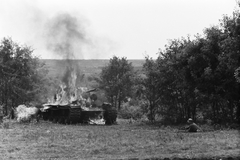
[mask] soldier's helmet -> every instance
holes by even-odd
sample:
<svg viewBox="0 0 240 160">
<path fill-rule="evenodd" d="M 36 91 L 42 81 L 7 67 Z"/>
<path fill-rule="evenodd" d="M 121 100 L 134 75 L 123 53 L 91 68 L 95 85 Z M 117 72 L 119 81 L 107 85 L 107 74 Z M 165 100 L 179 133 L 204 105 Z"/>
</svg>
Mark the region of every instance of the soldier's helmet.
<svg viewBox="0 0 240 160">
<path fill-rule="evenodd" d="M 189 123 L 193 123 L 193 122 L 192 118 L 189 118 L 187 122 Z"/>
</svg>

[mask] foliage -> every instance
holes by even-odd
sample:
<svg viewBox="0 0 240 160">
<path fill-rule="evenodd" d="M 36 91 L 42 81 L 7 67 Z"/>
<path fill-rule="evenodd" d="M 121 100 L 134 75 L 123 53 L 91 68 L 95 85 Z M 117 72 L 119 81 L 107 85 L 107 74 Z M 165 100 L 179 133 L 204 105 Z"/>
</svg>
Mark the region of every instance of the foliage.
<svg viewBox="0 0 240 160">
<path fill-rule="evenodd" d="M 131 105 L 131 103 L 127 102 L 125 104 L 124 102 L 121 109 L 118 113 L 118 117 L 120 118 L 127 119 L 133 118 L 132 119 L 138 120 L 136 119 L 141 119 L 145 113 L 144 112 L 142 108 L 140 107 L 142 106 L 136 105 Z"/>
<path fill-rule="evenodd" d="M 44 88 L 44 82 L 46 82 L 45 75 L 47 74 L 47 70 L 44 68 L 44 64 L 40 63 L 39 59 L 32 55 L 33 50 L 29 47 L 25 46 L 20 46 L 16 43 L 11 40 L 11 38 L 5 38 L 1 41 L 0 48 L 0 103 L 7 106 L 4 111 L 6 115 L 10 107 L 15 107 L 20 104 L 29 102 L 34 101 L 39 102 L 43 98 Z"/>
<path fill-rule="evenodd" d="M 143 69 L 146 77 L 141 80 L 140 86 L 142 86 L 142 97 L 147 100 L 148 110 L 151 116 L 150 120 L 154 120 L 154 117 L 157 113 L 161 115 L 165 121 L 170 121 L 173 123 L 177 123 L 186 122 L 187 117 L 191 117 L 196 120 L 197 111 L 202 113 L 204 119 L 211 119 L 215 123 L 237 122 L 239 119 L 240 108 L 239 99 L 240 95 L 239 90 L 239 83 L 236 82 L 239 80 L 240 52 L 240 26 L 236 22 L 237 17 L 224 16 L 220 23 L 220 25 L 206 28 L 203 36 L 196 35 L 194 39 L 186 38 L 171 40 L 164 51 L 159 52 L 159 57 L 155 60 L 151 59 L 147 57 L 144 64 Z M 235 13 L 235 15 L 240 15 L 239 13 Z"/>
<path fill-rule="evenodd" d="M 10 128 L 10 124 L 12 124 L 7 120 L 2 123 L 2 128 L 5 129 L 9 129 Z"/>
<path fill-rule="evenodd" d="M 240 83 L 240 67 L 238 67 L 235 71 L 234 75 L 238 83 Z"/>
<path fill-rule="evenodd" d="M 146 76 L 138 76 L 137 81 L 136 81 L 138 85 L 137 89 L 137 93 L 138 98 L 146 101 L 145 107 L 147 110 L 147 115 L 149 119 L 149 120 L 154 121 L 154 118 L 156 114 L 156 111 L 158 107 L 158 102 L 160 99 L 160 92 L 157 81 L 158 83 L 160 76 L 159 71 L 158 71 L 156 62 L 153 59 L 146 57 L 146 61 L 144 65 L 143 66 L 143 71 L 145 75 Z"/>
<path fill-rule="evenodd" d="M 100 84 L 101 88 L 104 90 L 108 99 L 113 105 L 115 107 L 119 109 L 122 103 L 127 97 L 131 97 L 131 89 L 133 86 L 133 77 L 134 75 L 132 63 L 129 63 L 127 59 L 125 58 L 119 58 L 115 56 L 111 58 L 109 64 L 103 68 L 99 78 L 101 79 Z"/>
</svg>

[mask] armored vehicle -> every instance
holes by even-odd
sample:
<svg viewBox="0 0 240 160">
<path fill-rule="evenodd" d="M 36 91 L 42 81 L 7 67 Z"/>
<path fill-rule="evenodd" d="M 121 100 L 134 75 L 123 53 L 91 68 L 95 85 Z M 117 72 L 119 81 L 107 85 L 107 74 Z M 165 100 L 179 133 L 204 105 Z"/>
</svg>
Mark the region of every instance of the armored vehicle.
<svg viewBox="0 0 240 160">
<path fill-rule="evenodd" d="M 76 99 L 76 97 L 74 100 L 63 103 L 57 100 L 57 102 L 44 104 L 42 110 L 42 114 L 43 120 L 47 120 L 52 121 L 57 123 L 68 124 L 84 123 L 93 124 L 102 124 L 111 125 L 115 123 L 116 123 L 117 113 L 116 109 L 112 107 L 113 106 L 109 103 L 104 103 L 100 106 L 96 107 L 98 106 L 91 105 L 91 101 L 90 97 L 94 97 L 95 98 L 92 98 L 96 100 L 96 96 L 97 95 L 93 94 L 92 95 L 87 98 L 89 99 L 80 98 Z M 95 90 L 90 90 L 85 92 L 85 93 L 89 93 Z"/>
</svg>

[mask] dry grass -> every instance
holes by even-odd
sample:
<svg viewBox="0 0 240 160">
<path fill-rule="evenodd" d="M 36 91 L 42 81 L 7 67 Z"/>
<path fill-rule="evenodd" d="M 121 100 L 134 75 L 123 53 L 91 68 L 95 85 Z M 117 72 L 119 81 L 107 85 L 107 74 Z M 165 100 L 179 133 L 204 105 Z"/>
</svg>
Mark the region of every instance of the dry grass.
<svg viewBox="0 0 240 160">
<path fill-rule="evenodd" d="M 1 158 L 5 160 L 10 159 L 79 159 L 122 159 L 137 158 L 141 159 L 152 158 L 166 158 L 181 157 L 190 158 L 213 157 L 237 156 L 240 152 L 240 137 L 237 130 L 230 130 L 195 133 L 186 133 L 180 132 L 176 129 L 169 127 L 159 127 L 140 124 L 129 124 L 119 119 L 119 125 L 108 126 L 82 125 L 68 125 L 54 124 L 49 122 L 45 122 L 25 124 L 20 124 L 13 121 L 9 122 L 9 126 L 7 129 L 0 125 L 0 152 Z"/>
</svg>

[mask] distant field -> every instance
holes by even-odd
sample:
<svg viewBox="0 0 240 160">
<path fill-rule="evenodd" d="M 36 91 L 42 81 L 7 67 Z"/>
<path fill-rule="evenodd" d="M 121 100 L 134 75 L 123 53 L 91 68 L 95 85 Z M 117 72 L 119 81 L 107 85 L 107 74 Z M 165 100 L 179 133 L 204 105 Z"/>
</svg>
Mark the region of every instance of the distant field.
<svg viewBox="0 0 240 160">
<path fill-rule="evenodd" d="M 68 60 L 70 61 L 62 60 L 46 59 L 42 59 L 42 60 L 46 65 L 49 71 L 49 75 L 53 76 L 62 75 L 65 70 L 65 69 L 69 62 L 73 63 L 78 65 L 81 70 L 81 72 L 87 75 L 92 74 L 99 74 L 104 66 L 106 66 L 109 62 L 109 60 Z M 131 62 L 135 69 L 136 70 L 140 70 L 145 60 L 129 60 L 129 62 Z"/>
<path fill-rule="evenodd" d="M 5 160 L 11 159 L 18 160 L 33 160 L 37 159 L 48 160 L 52 159 L 69 160 L 82 160 L 100 159 L 104 160 L 115 159 L 132 159 L 136 160 L 141 159 L 156 160 L 165 158 L 178 160 L 179 158 L 184 159 L 207 159 L 215 160 L 226 159 L 231 157 L 235 159 L 239 156 L 240 151 L 239 136 L 239 131 L 235 130 L 220 130 L 198 133 L 187 133 L 178 131 L 177 129 L 173 127 L 155 126 L 147 125 L 143 123 L 137 123 L 129 124 L 127 120 L 118 120 L 118 125 L 109 126 L 83 125 L 66 125 L 58 124 L 42 121 L 40 123 L 20 124 L 14 121 L 6 122 L 5 125 L 0 126 L 0 159 Z M 7 129 L 6 124 L 10 127 Z"/>
</svg>

